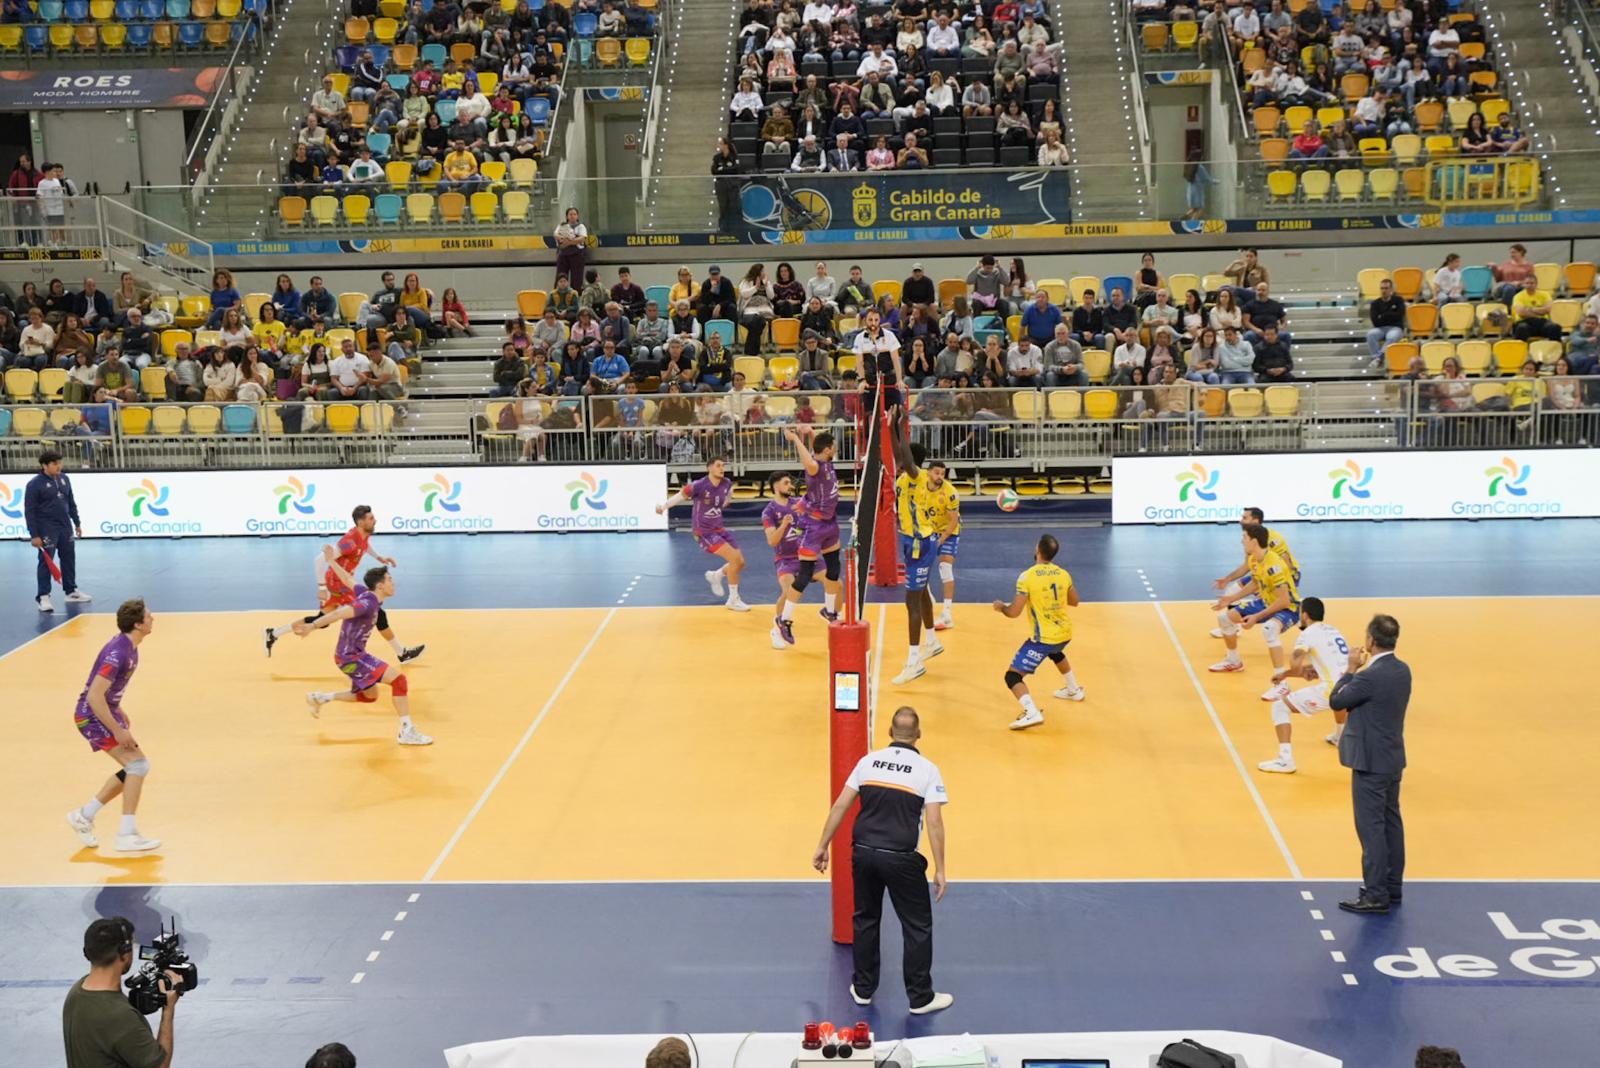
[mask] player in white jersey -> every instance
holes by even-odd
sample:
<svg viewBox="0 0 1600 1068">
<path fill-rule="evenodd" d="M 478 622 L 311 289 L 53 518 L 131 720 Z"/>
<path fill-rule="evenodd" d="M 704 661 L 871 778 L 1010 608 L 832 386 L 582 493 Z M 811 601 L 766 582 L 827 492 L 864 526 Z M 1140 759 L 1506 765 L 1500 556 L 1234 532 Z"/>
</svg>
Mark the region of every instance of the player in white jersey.
<svg viewBox="0 0 1600 1068">
<path fill-rule="evenodd" d="M 1307 597 L 1302 600 L 1300 608 L 1301 633 L 1294 646 L 1290 664 L 1274 674 L 1275 685 L 1262 699 L 1272 701 L 1272 717 L 1279 746 L 1279 755 L 1275 759 L 1261 762 L 1258 766 L 1263 772 L 1292 773 L 1296 771 L 1291 744 L 1291 712 L 1297 712 L 1309 716 L 1331 709 L 1329 699 L 1332 686 L 1347 671 L 1350 648 L 1338 629 L 1324 622 L 1325 606 L 1319 598 Z M 1335 728 L 1324 740 L 1337 746 L 1348 713 L 1334 710 Z M 1310 685 L 1291 690 L 1285 680 L 1290 675 L 1312 680 Z"/>
</svg>

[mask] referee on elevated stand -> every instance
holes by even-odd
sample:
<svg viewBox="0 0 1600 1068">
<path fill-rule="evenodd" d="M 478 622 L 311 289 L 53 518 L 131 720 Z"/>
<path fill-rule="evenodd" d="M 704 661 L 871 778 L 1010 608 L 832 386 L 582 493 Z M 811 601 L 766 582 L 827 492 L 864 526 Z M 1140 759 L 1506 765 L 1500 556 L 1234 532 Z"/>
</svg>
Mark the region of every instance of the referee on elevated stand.
<svg viewBox="0 0 1600 1068">
<path fill-rule="evenodd" d="M 853 829 L 852 862 L 854 890 L 852 999 L 859 1005 L 870 1005 L 880 977 L 879 930 L 885 889 L 902 925 L 904 951 L 903 968 L 911 1014 L 933 1013 L 953 1005 L 953 995 L 935 992 L 932 982 L 932 901 L 942 899 L 946 888 L 942 810 L 948 796 L 939 769 L 915 748 L 921 736 L 918 713 L 908 706 L 896 710 L 890 725 L 891 745 L 865 755 L 852 771 L 828 815 L 812 864 L 820 872 L 827 872 L 830 843 L 859 794 L 860 808 Z M 927 860 L 917 851 L 924 816 L 934 865 L 933 894 L 928 893 Z"/>
</svg>

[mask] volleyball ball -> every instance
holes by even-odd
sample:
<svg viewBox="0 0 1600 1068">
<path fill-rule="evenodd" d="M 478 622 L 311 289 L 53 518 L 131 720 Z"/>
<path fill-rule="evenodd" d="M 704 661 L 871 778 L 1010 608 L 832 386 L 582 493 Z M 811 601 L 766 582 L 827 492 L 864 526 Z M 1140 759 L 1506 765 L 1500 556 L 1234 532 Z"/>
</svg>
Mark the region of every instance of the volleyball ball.
<svg viewBox="0 0 1600 1068">
<path fill-rule="evenodd" d="M 1010 512 L 1016 510 L 1020 503 L 1020 497 L 1014 490 L 1007 488 L 998 492 L 995 498 L 996 505 L 1001 511 Z"/>
</svg>

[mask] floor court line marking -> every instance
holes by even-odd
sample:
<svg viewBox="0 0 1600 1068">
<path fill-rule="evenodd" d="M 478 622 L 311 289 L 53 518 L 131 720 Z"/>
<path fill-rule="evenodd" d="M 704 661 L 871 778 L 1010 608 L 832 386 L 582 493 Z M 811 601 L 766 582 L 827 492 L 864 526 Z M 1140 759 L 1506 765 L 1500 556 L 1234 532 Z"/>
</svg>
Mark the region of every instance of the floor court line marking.
<svg viewBox="0 0 1600 1068">
<path fill-rule="evenodd" d="M 395 933 L 393 930 L 386 930 L 380 937 L 380 941 L 386 942 L 391 940 Z"/>
<path fill-rule="evenodd" d="M 570 666 L 546 702 L 478 799 L 422 878 L 422 882 L 431 882 L 438 871 L 514 764 L 599 640 L 618 611 L 613 607 L 607 611 L 588 641 Z"/>
<path fill-rule="evenodd" d="M 364 972 L 357 972 L 350 981 L 352 985 L 360 984 L 367 974 Z"/>
<path fill-rule="evenodd" d="M 381 950 L 374 950 L 369 953 L 366 960 L 369 963 L 375 962 L 379 958 Z"/>
<path fill-rule="evenodd" d="M 1343 973 L 1342 978 L 1346 985 L 1351 986 L 1355 986 L 1359 984 L 1358 978 L 1353 973 Z"/>
<path fill-rule="evenodd" d="M 411 893 L 407 899 L 408 903 L 416 903 L 420 897 L 420 893 Z"/>
<path fill-rule="evenodd" d="M 1335 950 L 1330 952 L 1330 956 L 1335 963 L 1346 963 L 1346 955 L 1341 951 Z"/>
<path fill-rule="evenodd" d="M 407 916 L 407 912 L 402 910 L 397 913 L 393 922 L 399 923 L 404 921 Z"/>
<path fill-rule="evenodd" d="M 1302 899 L 1306 901 L 1311 901 L 1315 900 L 1314 895 L 1311 891 L 1303 890 L 1301 892 Z"/>
<path fill-rule="evenodd" d="M 1301 881 L 1302 873 L 1255 783 L 1253 782 L 1239 753 L 1187 656 L 1159 600 L 1153 606 L 1184 670 L 1192 684 L 1215 728 L 1220 736 L 1239 775 L 1265 823 L 1294 880 Z"/>
<path fill-rule="evenodd" d="M 1176 885 L 1231 884 L 1348 884 L 1351 877 L 1208 876 L 1192 877 L 1050 878 L 1026 877 L 1004 878 L 963 878 L 961 883 L 976 885 Z M 522 879 L 490 880 L 454 879 L 433 881 L 434 887 L 523 886 L 786 885 L 795 884 L 818 885 L 815 878 L 722 878 L 704 877 L 675 879 Z M 301 882 L 117 883 L 119 889 L 165 890 L 194 889 L 202 890 L 249 889 L 287 890 L 329 888 L 415 886 L 415 880 L 378 880 L 334 881 L 322 880 Z M 1600 887 L 1600 878 L 1507 878 L 1407 877 L 1406 882 L 1422 884 L 1502 886 L 1507 885 Z M 101 886 L 96 883 L 0 885 L 0 896 L 12 891 L 78 891 Z M 1309 891 L 1300 891 L 1306 900 L 1314 900 Z"/>
<path fill-rule="evenodd" d="M 1324 915 L 1322 911 L 1317 909 L 1310 910 L 1310 917 L 1316 921 L 1324 921 Z"/>
<path fill-rule="evenodd" d="M 1319 933 L 1323 940 L 1331 942 L 1335 940 L 1335 936 L 1333 931 L 1326 929 L 1322 929 Z"/>
</svg>

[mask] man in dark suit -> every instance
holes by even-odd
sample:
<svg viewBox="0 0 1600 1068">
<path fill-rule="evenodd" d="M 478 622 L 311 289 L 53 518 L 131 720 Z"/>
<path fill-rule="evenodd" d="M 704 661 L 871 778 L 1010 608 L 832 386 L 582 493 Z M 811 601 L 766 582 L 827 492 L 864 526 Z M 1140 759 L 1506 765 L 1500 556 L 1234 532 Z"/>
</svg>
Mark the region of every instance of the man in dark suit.
<svg viewBox="0 0 1600 1068">
<path fill-rule="evenodd" d="M 836 147 L 827 153 L 826 169 L 833 172 L 852 171 L 858 169 L 858 154 L 849 148 L 849 137 L 843 133 L 836 136 Z"/>
<path fill-rule="evenodd" d="M 1399 804 L 1401 780 L 1406 763 L 1402 730 L 1412 688 L 1411 669 L 1393 654 L 1399 637 L 1399 623 L 1390 615 L 1378 614 L 1368 624 L 1365 647 L 1351 652 L 1348 671 L 1331 688 L 1330 706 L 1349 715 L 1339 746 L 1340 763 L 1351 769 L 1355 825 L 1362 848 L 1363 885 L 1356 899 L 1340 902 L 1340 909 L 1361 914 L 1385 914 L 1401 902 L 1405 856 L 1403 824 Z"/>
</svg>

